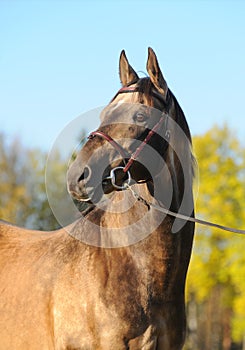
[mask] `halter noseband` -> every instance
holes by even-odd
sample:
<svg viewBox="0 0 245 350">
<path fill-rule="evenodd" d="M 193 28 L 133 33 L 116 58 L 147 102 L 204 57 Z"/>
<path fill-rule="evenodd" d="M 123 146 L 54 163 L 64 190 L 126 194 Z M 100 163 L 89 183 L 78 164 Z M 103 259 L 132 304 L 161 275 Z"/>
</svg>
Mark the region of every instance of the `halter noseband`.
<svg viewBox="0 0 245 350">
<path fill-rule="evenodd" d="M 126 174 L 127 174 L 127 178 L 126 183 L 129 185 L 131 181 L 131 176 L 129 170 L 132 165 L 138 158 L 140 154 L 143 150 L 145 146 L 149 143 L 150 139 L 154 136 L 165 122 L 165 138 L 168 142 L 170 135 L 168 128 L 168 114 L 163 113 L 162 111 L 162 115 L 160 119 L 148 133 L 145 138 L 138 147 L 133 154 L 130 155 L 124 148 L 111 137 L 103 132 L 98 130 L 90 133 L 91 134 L 87 137 L 92 140 L 96 136 L 102 137 L 104 139 L 112 145 L 122 157 L 124 163 L 124 167 L 117 167 L 111 170 L 110 176 L 107 178 L 111 180 L 113 186 L 118 189 L 125 189 L 125 186 L 120 186 L 116 184 L 116 171 L 121 170 Z M 113 99 L 120 93 L 130 93 L 140 91 L 135 87 L 122 87 L 118 92 Z M 157 98 L 166 104 L 166 103 L 162 96 L 158 92 L 153 92 L 153 96 Z"/>
</svg>

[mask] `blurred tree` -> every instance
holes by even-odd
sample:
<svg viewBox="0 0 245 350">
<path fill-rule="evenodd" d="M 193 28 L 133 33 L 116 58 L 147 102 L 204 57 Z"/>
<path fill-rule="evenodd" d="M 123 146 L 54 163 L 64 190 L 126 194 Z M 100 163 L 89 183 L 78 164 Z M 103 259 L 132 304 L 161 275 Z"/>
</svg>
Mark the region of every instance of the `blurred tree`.
<svg viewBox="0 0 245 350">
<path fill-rule="evenodd" d="M 27 150 L 28 175 L 25 183 L 29 197 L 30 196 L 31 200 L 29 208 L 27 208 L 28 216 L 25 226 L 34 228 L 38 230 L 51 230 L 59 228 L 60 226 L 53 214 L 49 204 L 46 191 L 45 174 L 47 157 L 46 153 L 39 150 Z M 62 197 L 64 190 L 66 191 L 65 183 L 66 171 L 67 171 L 66 164 L 59 154 L 57 153 L 52 165 L 52 193 L 57 197 L 57 201 L 62 201 Z"/>
<path fill-rule="evenodd" d="M 7 142 L 6 137 L 2 134 L 0 134 L 0 194 L 1 192 L 0 201 L 0 217 L 8 221 L 20 224 L 26 221 L 28 216 L 26 209 L 30 204 L 31 200 L 27 191 L 25 184 L 25 179 L 27 175 L 26 160 L 26 155 L 21 144 L 17 138 L 11 142 Z"/>
<path fill-rule="evenodd" d="M 245 237 L 215 229 L 201 226 L 197 226 L 196 231 L 194 248 L 188 278 L 188 292 L 189 336 L 186 349 L 211 350 L 230 350 L 233 341 L 242 342 L 245 332 Z M 232 132 L 225 126 L 221 128 L 215 127 L 205 134 L 194 138 L 194 148 L 199 168 L 199 191 L 196 206 L 196 212 L 198 217 L 228 226 L 240 228 L 244 227 L 245 217 L 245 151 Z"/>
<path fill-rule="evenodd" d="M 58 228 L 59 226 L 49 206 L 47 199 L 44 179 L 45 175 L 45 166 L 47 154 L 39 150 L 31 150 L 25 149 L 19 140 L 8 141 L 5 135 L 0 134 L 0 218 L 17 225 L 37 229 L 50 230 Z M 64 163 L 58 157 L 56 167 L 57 171 L 56 176 L 56 185 L 60 172 L 64 172 Z"/>
</svg>

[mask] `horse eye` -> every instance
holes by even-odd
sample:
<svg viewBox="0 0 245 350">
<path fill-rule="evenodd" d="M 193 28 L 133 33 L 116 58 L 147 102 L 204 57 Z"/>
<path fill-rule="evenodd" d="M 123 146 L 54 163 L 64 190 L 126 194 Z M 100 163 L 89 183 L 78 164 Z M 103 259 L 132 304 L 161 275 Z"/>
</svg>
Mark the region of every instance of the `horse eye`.
<svg viewBox="0 0 245 350">
<path fill-rule="evenodd" d="M 146 115 L 145 115 L 141 113 L 137 113 L 134 118 L 135 120 L 135 121 L 139 122 L 143 122 L 147 119 Z"/>
</svg>

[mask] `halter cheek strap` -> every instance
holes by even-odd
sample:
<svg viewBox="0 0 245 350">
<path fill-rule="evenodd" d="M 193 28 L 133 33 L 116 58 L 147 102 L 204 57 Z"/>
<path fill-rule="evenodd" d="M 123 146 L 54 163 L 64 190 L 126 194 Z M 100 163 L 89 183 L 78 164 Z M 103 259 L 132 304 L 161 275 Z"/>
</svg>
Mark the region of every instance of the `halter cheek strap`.
<svg viewBox="0 0 245 350">
<path fill-rule="evenodd" d="M 123 170 L 125 172 L 127 172 L 132 165 L 134 161 L 138 158 L 140 154 L 143 150 L 145 146 L 149 143 L 150 139 L 153 137 L 163 124 L 165 120 L 164 116 L 162 116 L 158 122 L 149 132 L 146 137 L 131 156 Z M 166 117 L 167 118 L 168 118 L 167 114 Z"/>
</svg>

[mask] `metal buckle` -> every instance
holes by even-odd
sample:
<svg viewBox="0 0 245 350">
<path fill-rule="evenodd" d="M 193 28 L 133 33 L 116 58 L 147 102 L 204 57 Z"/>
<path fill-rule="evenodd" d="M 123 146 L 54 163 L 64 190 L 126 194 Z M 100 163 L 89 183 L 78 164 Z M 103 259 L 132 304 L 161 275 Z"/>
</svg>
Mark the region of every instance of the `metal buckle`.
<svg viewBox="0 0 245 350">
<path fill-rule="evenodd" d="M 124 167 L 120 166 L 112 169 L 110 173 L 110 177 L 108 177 L 111 181 L 112 184 L 114 188 L 124 190 L 126 189 L 126 185 L 130 185 L 131 181 L 131 175 L 129 171 L 128 171 L 123 174 L 127 175 L 127 179 L 121 184 L 123 185 L 119 185 L 115 182 L 117 182 L 117 178 L 116 173 L 117 171 L 121 171 L 123 172 Z"/>
</svg>

